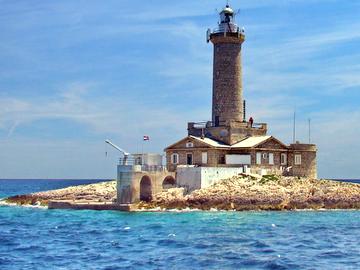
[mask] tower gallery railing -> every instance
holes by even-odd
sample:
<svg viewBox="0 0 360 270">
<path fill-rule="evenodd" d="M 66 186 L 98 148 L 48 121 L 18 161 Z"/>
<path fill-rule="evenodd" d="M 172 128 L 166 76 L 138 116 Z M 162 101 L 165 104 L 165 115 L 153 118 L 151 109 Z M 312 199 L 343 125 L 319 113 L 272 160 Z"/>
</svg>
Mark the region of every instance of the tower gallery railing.
<svg viewBox="0 0 360 270">
<path fill-rule="evenodd" d="M 240 27 L 237 27 L 236 29 L 229 31 L 229 29 L 225 29 L 224 27 L 217 27 L 219 28 L 211 29 L 213 30 L 209 33 L 212 34 L 222 33 L 227 32 L 225 33 L 243 34 L 243 35 L 245 34 L 245 30 L 244 29 L 240 29 Z"/>
<path fill-rule="evenodd" d="M 203 129 L 215 127 L 224 127 L 228 126 L 226 122 L 224 121 L 220 121 L 217 126 L 215 123 L 216 122 L 209 121 L 205 122 L 189 122 L 188 125 L 188 129 Z M 253 123 L 251 127 L 251 128 L 258 129 L 263 129 L 267 127 L 267 124 L 265 123 Z M 240 124 L 245 126 L 250 127 L 251 124 L 248 122 L 240 122 Z"/>
</svg>

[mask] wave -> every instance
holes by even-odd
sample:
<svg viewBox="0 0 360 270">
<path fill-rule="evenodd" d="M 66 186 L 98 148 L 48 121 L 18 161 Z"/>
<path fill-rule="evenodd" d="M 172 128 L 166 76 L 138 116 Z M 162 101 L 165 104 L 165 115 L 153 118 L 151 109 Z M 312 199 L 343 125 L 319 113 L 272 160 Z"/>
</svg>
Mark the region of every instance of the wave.
<svg viewBox="0 0 360 270">
<path fill-rule="evenodd" d="M 206 212 L 200 209 L 195 208 L 193 209 L 189 208 L 179 209 L 170 209 L 158 207 L 154 208 L 148 209 L 143 208 L 134 210 L 134 212 L 180 212 L 178 213 L 183 212 Z"/>
<path fill-rule="evenodd" d="M 8 202 L 4 199 L 0 199 L 0 208 L 1 206 L 14 207 L 20 207 L 29 208 L 44 209 L 48 209 L 48 207 L 47 206 L 39 205 L 41 204 L 31 205 L 19 205 L 15 203 L 10 203 Z"/>
</svg>

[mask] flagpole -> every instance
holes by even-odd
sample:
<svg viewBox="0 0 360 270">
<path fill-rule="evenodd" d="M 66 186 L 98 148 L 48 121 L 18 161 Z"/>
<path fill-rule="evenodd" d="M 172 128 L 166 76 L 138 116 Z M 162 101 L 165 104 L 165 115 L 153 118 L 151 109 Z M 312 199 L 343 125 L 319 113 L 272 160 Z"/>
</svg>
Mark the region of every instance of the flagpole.
<svg viewBox="0 0 360 270">
<path fill-rule="evenodd" d="M 143 167 L 144 163 L 144 139 L 143 137 L 141 149 L 142 159 L 141 164 Z"/>
<path fill-rule="evenodd" d="M 308 132 L 309 140 L 309 144 L 311 144 L 311 120 L 309 117 L 308 122 Z"/>
</svg>

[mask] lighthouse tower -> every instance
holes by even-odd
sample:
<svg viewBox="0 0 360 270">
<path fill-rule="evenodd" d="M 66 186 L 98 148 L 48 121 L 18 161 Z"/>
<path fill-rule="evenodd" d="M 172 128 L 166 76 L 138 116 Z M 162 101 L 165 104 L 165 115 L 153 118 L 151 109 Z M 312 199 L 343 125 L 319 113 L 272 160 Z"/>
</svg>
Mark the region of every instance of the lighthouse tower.
<svg viewBox="0 0 360 270">
<path fill-rule="evenodd" d="M 245 40 L 244 30 L 240 29 L 235 22 L 235 14 L 232 8 L 228 5 L 220 12 L 220 20 L 218 24 L 218 28 L 213 31 L 209 29 L 207 33 L 207 42 L 211 41 L 214 45 L 213 74 L 213 86 L 212 121 L 215 126 L 223 125 L 228 126 L 231 121 L 236 122 L 242 122 L 244 117 L 243 99 L 242 90 L 242 75 L 241 52 L 242 44 Z"/>
<path fill-rule="evenodd" d="M 226 5 L 219 14 L 220 17 L 217 28 L 213 30 L 207 29 L 207 41 L 212 43 L 214 47 L 213 58 L 213 85 L 212 108 L 212 119 L 204 124 L 192 122 L 188 122 L 188 136 L 199 136 L 205 138 L 209 138 L 227 144 L 232 145 L 246 138 L 253 136 L 265 136 L 267 132 L 267 123 L 256 123 L 246 121 L 245 108 L 243 97 L 242 70 L 241 56 L 242 50 L 242 45 L 245 40 L 245 35 L 244 30 L 237 25 L 235 21 L 235 13 L 229 5 Z"/>
</svg>

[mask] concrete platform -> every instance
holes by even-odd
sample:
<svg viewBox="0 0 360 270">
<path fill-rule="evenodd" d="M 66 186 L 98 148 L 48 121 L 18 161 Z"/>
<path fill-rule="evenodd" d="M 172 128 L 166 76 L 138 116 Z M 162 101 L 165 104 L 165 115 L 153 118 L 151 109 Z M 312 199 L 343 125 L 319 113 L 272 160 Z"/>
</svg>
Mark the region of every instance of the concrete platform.
<svg viewBox="0 0 360 270">
<path fill-rule="evenodd" d="M 61 200 L 56 200 L 52 201 L 48 201 L 48 209 L 64 209 L 85 210 L 107 210 L 128 211 L 126 212 L 135 211 L 136 207 L 132 204 L 118 204 L 110 202 L 95 202 L 83 201 Z"/>
</svg>

